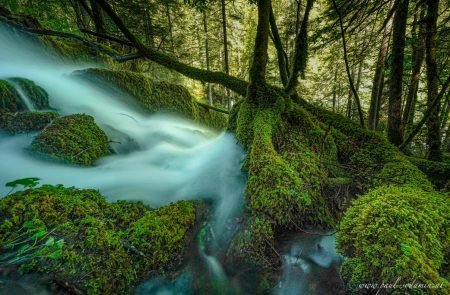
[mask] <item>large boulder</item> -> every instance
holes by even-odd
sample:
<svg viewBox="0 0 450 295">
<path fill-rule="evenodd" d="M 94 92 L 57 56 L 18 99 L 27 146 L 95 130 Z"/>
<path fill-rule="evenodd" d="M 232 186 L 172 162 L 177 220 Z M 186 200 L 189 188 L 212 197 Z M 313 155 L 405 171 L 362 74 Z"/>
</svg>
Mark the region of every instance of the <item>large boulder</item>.
<svg viewBox="0 0 450 295">
<path fill-rule="evenodd" d="M 96 160 L 109 154 L 109 150 L 108 139 L 105 133 L 96 124 L 93 117 L 83 114 L 75 114 L 62 117 L 56 119 L 41 132 L 37 135 L 32 145 L 33 149 L 39 152 L 50 156 L 53 158 L 67 161 L 74 164 L 85 165 L 93 165 Z"/>
<path fill-rule="evenodd" d="M 56 292 L 76 294 L 127 294 L 133 286 L 146 276 L 179 266 L 182 260 L 184 250 L 190 242 L 196 217 L 195 205 L 191 202 L 182 201 L 154 210 L 149 209 L 141 203 L 133 203 L 122 201 L 110 203 L 95 190 L 83 190 L 45 185 L 40 188 L 17 192 L 0 200 L 0 245 L 2 252 L 1 256 L 6 256 L 10 259 L 0 259 L 0 267 L 8 267 L 18 266 L 22 272 L 40 272 L 48 275 Z"/>
<path fill-rule="evenodd" d="M 12 113 L 0 112 L 0 130 L 2 130 L 11 133 L 27 133 L 32 132 L 39 131 L 43 129 L 53 120 L 58 117 L 58 114 L 54 112 L 27 111 L 25 112 L 20 112 Z"/>
</svg>

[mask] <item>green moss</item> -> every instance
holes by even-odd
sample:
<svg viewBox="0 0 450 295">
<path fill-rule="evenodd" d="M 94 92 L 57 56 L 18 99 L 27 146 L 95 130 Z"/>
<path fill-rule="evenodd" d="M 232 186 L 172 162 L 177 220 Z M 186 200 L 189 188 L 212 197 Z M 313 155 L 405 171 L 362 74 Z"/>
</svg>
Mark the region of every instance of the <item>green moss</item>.
<svg viewBox="0 0 450 295">
<path fill-rule="evenodd" d="M 446 162 L 439 162 L 431 161 L 424 159 L 412 157 L 407 158 L 415 165 L 424 173 L 426 174 L 429 181 L 433 183 L 433 184 L 437 189 L 446 191 L 450 190 L 450 163 Z"/>
<path fill-rule="evenodd" d="M 41 109 L 48 109 L 49 107 L 48 94 L 44 89 L 37 85 L 33 81 L 23 78 L 15 77 L 8 80 L 16 84 L 24 93 L 31 101 L 36 109 L 40 110 Z"/>
<path fill-rule="evenodd" d="M 449 232 L 449 224 L 450 204 L 447 197 L 437 193 L 424 191 L 416 187 L 402 186 L 382 186 L 357 199 L 347 211 L 341 223 L 337 239 L 339 252 L 348 257 L 342 267 L 342 273 L 347 285 L 353 293 L 364 293 L 364 290 L 358 289 L 358 285 L 362 283 L 394 283 L 398 278 L 407 283 L 415 279 L 417 283 L 434 284 L 443 283 L 448 290 L 449 284 L 439 273 L 444 262 L 444 255 L 450 245 Z M 441 294 L 442 289 L 432 290 L 425 290 L 416 289 L 414 294 L 424 294 L 429 291 L 433 294 Z M 404 290 L 400 290 L 397 294 L 403 294 Z"/>
<path fill-rule="evenodd" d="M 26 110 L 26 106 L 23 103 L 19 95 L 12 85 L 8 82 L 4 80 L 0 80 L 0 111 L 7 112 L 16 112 Z"/>
<path fill-rule="evenodd" d="M 58 114 L 53 112 L 47 112 L 25 111 L 27 112 L 9 113 L 0 112 L 0 129 L 12 133 L 25 133 L 39 131 L 43 129 L 53 120 L 58 117 Z"/>
<path fill-rule="evenodd" d="M 82 114 L 76 114 L 57 118 L 49 125 L 34 139 L 32 147 L 37 151 L 49 155 L 54 158 L 67 161 L 71 163 L 83 165 L 93 165 L 96 160 L 104 156 L 109 154 L 108 145 L 108 139 L 105 133 L 95 124 L 94 119 L 90 116 Z"/>
<path fill-rule="evenodd" d="M 136 98 L 143 107 L 151 112 L 156 112 L 161 111 L 179 114 L 199 122 L 216 129 L 224 129 L 227 124 L 226 116 L 220 113 L 205 109 L 201 106 L 199 106 L 186 88 L 180 85 L 175 84 L 162 81 L 156 81 L 145 75 L 140 73 L 92 68 L 84 71 L 74 73 L 90 80 L 102 80 L 110 83 L 114 86 Z"/>
<path fill-rule="evenodd" d="M 191 202 L 179 202 L 153 211 L 138 203 L 121 202 L 109 203 L 96 191 L 50 186 L 44 186 L 40 188 L 15 193 L 0 200 L 0 244 L 14 259 L 2 263 L 19 265 L 22 271 L 45 272 L 53 280 L 61 280 L 89 294 L 118 294 L 127 293 L 137 282 L 150 273 L 163 271 L 174 267 L 180 263 L 182 252 L 189 240 L 189 232 L 195 221 L 195 208 Z"/>
</svg>

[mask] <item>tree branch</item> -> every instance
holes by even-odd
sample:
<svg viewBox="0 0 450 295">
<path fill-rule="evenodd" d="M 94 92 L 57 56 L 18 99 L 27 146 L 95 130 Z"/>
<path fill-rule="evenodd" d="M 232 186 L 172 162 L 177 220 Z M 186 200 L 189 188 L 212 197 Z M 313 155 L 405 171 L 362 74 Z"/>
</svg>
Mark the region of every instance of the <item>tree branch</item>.
<svg viewBox="0 0 450 295">
<path fill-rule="evenodd" d="M 182 74 L 193 79 L 211 83 L 216 83 L 228 88 L 240 95 L 245 96 L 247 91 L 248 82 L 226 74 L 221 72 L 214 72 L 196 68 L 185 64 L 165 54 L 161 53 L 156 50 L 146 46 L 135 36 L 131 33 L 111 7 L 105 0 L 96 0 L 110 18 L 116 25 L 123 34 L 134 46 L 143 57 Z"/>
<path fill-rule="evenodd" d="M 343 46 L 344 56 L 344 60 L 347 74 L 351 90 L 354 96 L 358 111 L 360 123 L 361 127 L 364 128 L 364 119 L 361 106 L 360 100 L 352 79 L 350 71 L 348 59 L 347 54 L 347 48 L 346 44 L 345 33 L 342 18 L 342 16 L 336 4 L 335 0 L 332 0 L 332 3 L 335 10 L 338 16 L 339 21 L 342 40 Z"/>
</svg>

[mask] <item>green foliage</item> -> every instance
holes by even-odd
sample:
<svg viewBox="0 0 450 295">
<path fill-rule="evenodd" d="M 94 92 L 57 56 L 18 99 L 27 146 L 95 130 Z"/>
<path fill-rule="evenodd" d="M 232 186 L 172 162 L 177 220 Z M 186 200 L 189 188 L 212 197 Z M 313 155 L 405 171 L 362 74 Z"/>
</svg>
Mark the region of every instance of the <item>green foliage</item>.
<svg viewBox="0 0 450 295">
<path fill-rule="evenodd" d="M 190 231 L 195 221 L 195 209 L 192 203 L 183 201 L 152 211 L 140 203 L 121 202 L 109 203 L 96 191 L 45 185 L 43 187 L 15 193 L 0 200 L 0 246 L 7 250 L 5 256 L 10 258 L 0 257 L 1 265 L 16 264 L 23 271 L 44 272 L 53 279 L 66 281 L 89 294 L 118 294 L 125 293 L 142 278 L 152 272 L 159 272 L 177 266 L 181 259 L 181 253 L 188 243 Z"/>
<path fill-rule="evenodd" d="M 224 129 L 227 124 L 226 116 L 220 113 L 212 111 L 198 105 L 187 89 L 180 85 L 154 80 L 144 74 L 125 71 L 118 71 L 92 68 L 85 71 L 76 73 L 90 80 L 100 80 L 108 82 L 114 86 L 136 98 L 144 108 L 152 112 L 164 111 L 179 114 L 202 123 L 216 129 Z"/>
<path fill-rule="evenodd" d="M 353 293 L 364 293 L 364 289 L 358 289 L 358 285 L 362 283 L 393 283 L 399 278 L 406 283 L 417 279 L 417 283 L 434 284 L 443 283 L 448 291 L 449 284 L 439 273 L 444 262 L 444 255 L 450 245 L 449 232 L 450 225 L 447 217 L 450 213 L 450 204 L 447 197 L 433 192 L 427 192 L 416 187 L 406 186 L 382 186 L 355 200 L 347 211 L 340 225 L 340 229 L 337 239 L 339 252 L 348 257 L 342 267 L 342 273 L 347 285 Z M 432 294 L 441 294 L 442 289 L 430 290 L 425 290 L 416 289 L 414 294 L 424 294 L 428 291 Z M 404 294 L 404 290 L 397 290 L 398 294 Z"/>
<path fill-rule="evenodd" d="M 40 178 L 32 177 L 27 177 L 29 178 L 24 178 L 15 180 L 7 183 L 4 185 L 7 187 L 15 188 L 19 185 L 24 187 L 25 188 L 32 188 L 38 185 L 39 183 Z"/>
<path fill-rule="evenodd" d="M 58 114 L 54 112 L 46 112 L 28 111 L 23 112 L 11 113 L 0 112 L 0 129 L 10 133 L 27 133 L 32 132 L 39 131 L 43 129 L 53 120 L 58 117 Z"/>
<path fill-rule="evenodd" d="M 108 139 L 106 135 L 95 123 L 93 117 L 83 114 L 76 114 L 57 118 L 40 133 L 34 140 L 32 146 L 34 150 L 49 155 L 54 158 L 67 161 L 71 163 L 83 165 L 93 165 L 96 160 L 109 154 L 108 145 Z"/>
</svg>

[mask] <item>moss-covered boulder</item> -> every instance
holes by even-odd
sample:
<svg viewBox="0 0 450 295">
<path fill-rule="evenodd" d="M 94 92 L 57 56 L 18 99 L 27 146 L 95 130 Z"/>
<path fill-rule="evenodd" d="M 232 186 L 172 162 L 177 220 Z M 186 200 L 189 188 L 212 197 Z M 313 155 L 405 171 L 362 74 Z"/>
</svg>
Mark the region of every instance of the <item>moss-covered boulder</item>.
<svg viewBox="0 0 450 295">
<path fill-rule="evenodd" d="M 93 117 L 83 114 L 76 114 L 62 117 L 56 119 L 36 136 L 32 145 L 33 149 L 39 152 L 50 156 L 55 159 L 64 160 L 74 164 L 85 165 L 93 165 L 96 160 L 104 156 L 109 154 L 108 143 L 108 139 L 105 133 L 96 124 Z"/>
<path fill-rule="evenodd" d="M 33 81 L 23 78 L 19 78 L 10 78 L 6 80 L 0 80 L 0 111 L 7 112 L 13 112 L 24 111 L 28 110 L 28 106 L 26 104 L 22 99 L 17 89 L 19 89 L 29 100 L 33 104 L 33 108 L 38 109 L 49 109 L 48 94 L 44 89 L 37 85 Z"/>
<path fill-rule="evenodd" d="M 18 93 L 14 88 L 9 82 L 4 80 L 0 80 L 0 111 L 7 112 L 13 112 L 22 111 L 26 110 L 26 106 L 23 103 Z"/>
<path fill-rule="evenodd" d="M 20 89 L 23 93 L 32 103 L 34 107 L 39 110 L 46 109 L 50 108 L 49 103 L 48 94 L 43 88 L 39 86 L 34 82 L 24 78 L 17 77 L 8 79 L 9 82 L 13 84 Z"/>
<path fill-rule="evenodd" d="M 172 269 L 178 266 L 181 261 L 183 251 L 190 241 L 191 233 L 195 220 L 195 207 L 192 202 L 181 201 L 152 211 L 140 203 L 119 202 L 109 203 L 97 191 L 44 185 L 43 187 L 15 193 L 0 200 L 0 245 L 3 250 L 0 261 L 4 265 L 18 265 L 23 272 L 42 272 L 48 275 L 56 288 L 63 291 L 74 290 L 89 294 L 121 294 L 126 293 L 143 278 L 148 275 Z"/>
<path fill-rule="evenodd" d="M 0 112 L 0 130 L 2 130 L 11 133 L 27 133 L 32 132 L 39 131 L 43 129 L 53 120 L 58 117 L 58 114 L 54 112 L 47 112 L 29 111 L 24 112 L 20 112 L 12 113 Z"/>
<path fill-rule="evenodd" d="M 101 81 L 106 82 L 124 92 L 136 98 L 143 107 L 152 112 L 164 111 L 179 114 L 199 122 L 216 129 L 225 129 L 227 125 L 227 116 L 223 114 L 198 105 L 187 89 L 183 86 L 163 81 L 156 81 L 141 73 L 92 68 L 87 70 L 74 72 L 74 74 L 85 78 L 91 81 Z"/>
<path fill-rule="evenodd" d="M 408 283 L 426 284 L 438 287 L 441 283 L 443 287 L 422 289 L 408 289 L 386 290 L 392 293 L 401 294 L 445 294 L 450 290 L 450 286 L 447 280 L 443 278 L 441 271 L 450 245 L 450 225 L 448 217 L 450 213 L 450 201 L 448 197 L 437 193 L 424 191 L 416 187 L 402 186 L 382 186 L 355 200 L 340 224 L 340 230 L 337 237 L 338 248 L 341 253 L 349 258 L 342 265 L 342 274 L 351 292 L 357 294 L 366 294 L 367 290 L 359 288 L 359 284 L 370 283 L 394 283 L 399 279 L 398 286 Z"/>
</svg>

